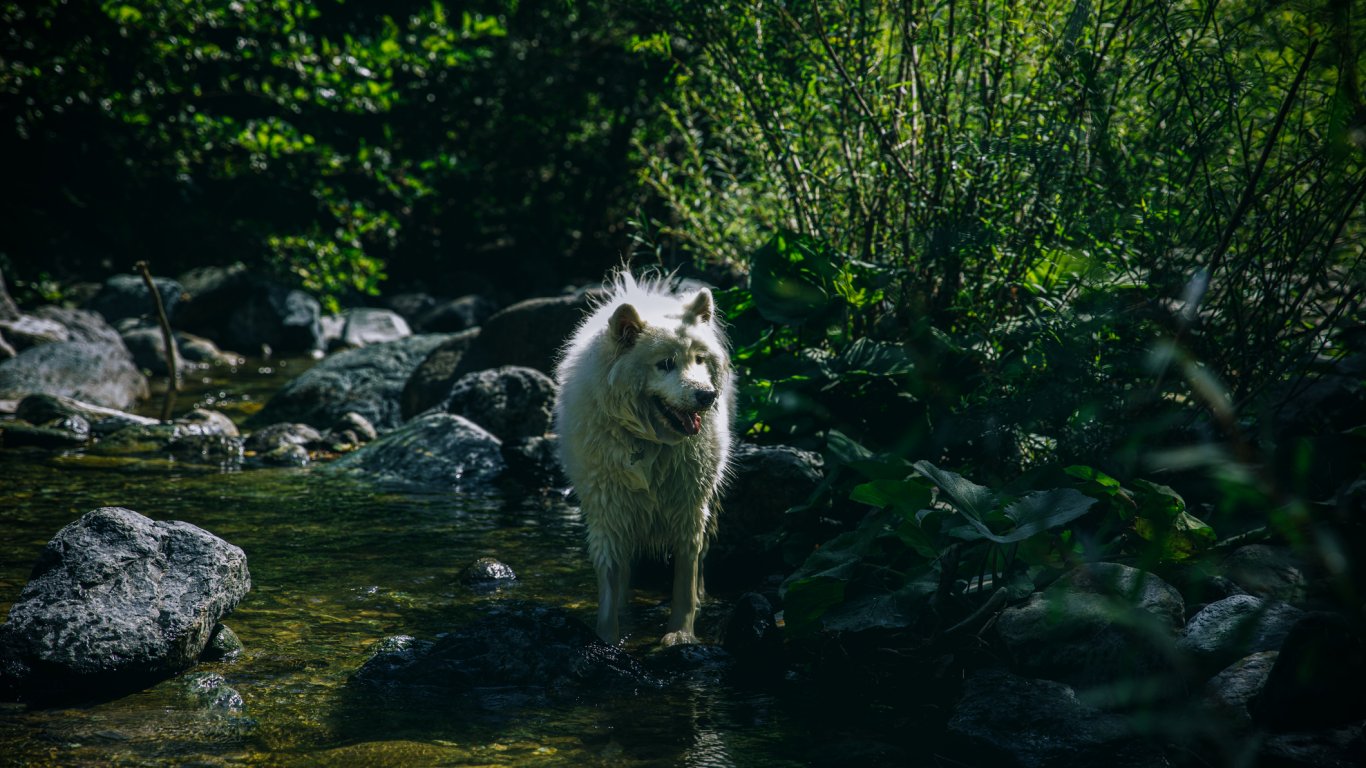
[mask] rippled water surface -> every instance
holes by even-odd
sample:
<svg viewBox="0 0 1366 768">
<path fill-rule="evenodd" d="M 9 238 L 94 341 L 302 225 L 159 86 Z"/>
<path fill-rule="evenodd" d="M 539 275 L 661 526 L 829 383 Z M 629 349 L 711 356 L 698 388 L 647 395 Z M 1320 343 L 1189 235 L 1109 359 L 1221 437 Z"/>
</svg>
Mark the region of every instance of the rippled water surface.
<svg viewBox="0 0 1366 768">
<path fill-rule="evenodd" d="M 61 527 L 96 506 L 123 505 L 155 519 L 186 520 L 244 548 L 254 587 L 226 622 L 242 639 L 246 651 L 235 661 L 201 664 L 193 671 L 220 673 L 246 702 L 240 714 L 208 710 L 192 700 L 180 679 L 110 702 L 63 709 L 29 710 L 19 705 L 0 705 L 0 763 L 32 765 L 145 764 L 392 765 L 799 765 L 811 741 L 772 695 L 716 683 L 699 683 L 593 701 L 494 712 L 382 711 L 348 694 L 345 683 L 377 640 L 396 633 L 428 637 L 472 618 L 488 600 L 532 600 L 560 606 L 587 620 L 592 616 L 593 575 L 583 554 L 583 527 L 574 507 L 557 493 L 479 497 L 396 490 L 315 477 L 306 469 L 247 469 L 199 467 L 169 460 L 54 455 L 0 450 L 0 612 L 8 613 L 44 543 Z M 198 383 L 181 398 L 181 410 L 210 402 L 239 419 L 258 407 L 268 391 L 300 370 L 254 365 Z M 520 574 L 516 585 L 492 595 L 476 595 L 458 584 L 461 568 L 482 555 L 497 556 Z M 663 592 L 641 589 L 632 610 L 639 634 L 627 646 L 646 654 L 664 621 Z M 699 628 L 714 639 L 721 607 L 710 606 Z"/>
</svg>

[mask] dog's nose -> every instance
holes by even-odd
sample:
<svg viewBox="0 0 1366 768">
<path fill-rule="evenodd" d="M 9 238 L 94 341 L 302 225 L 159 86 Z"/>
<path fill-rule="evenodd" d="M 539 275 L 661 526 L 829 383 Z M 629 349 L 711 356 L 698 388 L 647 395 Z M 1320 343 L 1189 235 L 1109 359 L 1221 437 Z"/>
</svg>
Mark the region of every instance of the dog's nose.
<svg viewBox="0 0 1366 768">
<path fill-rule="evenodd" d="M 702 408 L 710 407 L 715 401 L 718 393 L 714 390 L 698 390 L 695 395 L 696 403 Z"/>
</svg>

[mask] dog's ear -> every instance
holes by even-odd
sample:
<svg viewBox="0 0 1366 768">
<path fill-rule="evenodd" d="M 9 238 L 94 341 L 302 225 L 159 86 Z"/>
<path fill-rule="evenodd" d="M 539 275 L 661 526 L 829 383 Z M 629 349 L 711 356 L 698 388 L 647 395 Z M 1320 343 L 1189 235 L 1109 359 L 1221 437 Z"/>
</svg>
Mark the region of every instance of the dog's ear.
<svg viewBox="0 0 1366 768">
<path fill-rule="evenodd" d="M 609 320 L 609 336 L 623 348 L 628 348 L 633 345 L 643 329 L 644 323 L 637 311 L 631 304 L 622 304 L 613 313 Z"/>
<path fill-rule="evenodd" d="M 701 288 L 695 297 L 685 308 L 686 314 L 697 322 L 710 323 L 714 313 L 714 303 L 712 294 L 708 288 Z"/>
</svg>

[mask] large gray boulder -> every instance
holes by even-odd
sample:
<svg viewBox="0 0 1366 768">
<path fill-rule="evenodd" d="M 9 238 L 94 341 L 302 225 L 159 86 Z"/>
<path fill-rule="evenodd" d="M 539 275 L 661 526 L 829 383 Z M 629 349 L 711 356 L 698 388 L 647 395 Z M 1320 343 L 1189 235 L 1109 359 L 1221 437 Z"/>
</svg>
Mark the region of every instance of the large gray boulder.
<svg viewBox="0 0 1366 768">
<path fill-rule="evenodd" d="M 501 442 L 482 428 L 459 416 L 442 412 L 431 412 L 413 419 L 375 441 L 323 467 L 326 472 L 351 472 L 382 481 L 476 490 L 489 485 L 507 469 L 501 451 Z"/>
<path fill-rule="evenodd" d="M 418 365 L 448 337 L 440 335 L 409 336 L 395 341 L 350 350 L 331 356 L 290 382 L 270 399 L 264 408 L 252 417 L 250 424 L 258 427 L 280 422 L 306 423 L 319 429 L 327 429 L 347 412 L 358 412 L 381 431 L 392 429 L 402 422 L 399 401 L 405 384 Z"/>
<path fill-rule="evenodd" d="M 468 374 L 456 381 L 441 408 L 447 412 L 464 416 L 506 442 L 544 435 L 550 428 L 557 387 L 548 376 L 532 368 L 506 366 Z"/>
<path fill-rule="evenodd" d="M 39 702 L 90 696 L 107 697 L 137 689 L 191 667 L 204 651 L 219 620 L 236 607 L 251 585 L 244 551 L 193 525 L 178 521 L 156 522 L 125 508 L 107 507 L 91 511 L 58 532 L 42 551 L 31 576 L 0 630 L 0 692 Z"/>
<path fill-rule="evenodd" d="M 70 340 L 109 344 L 116 347 L 123 347 L 123 342 L 118 331 L 98 313 L 91 310 L 65 307 L 54 305 L 44 305 L 32 311 L 32 316 L 59 323 L 67 329 Z"/>
<path fill-rule="evenodd" d="M 1250 595 L 1234 595 L 1204 607 L 1190 619 L 1178 642 L 1178 647 L 1191 654 L 1200 669 L 1209 673 L 1225 668 L 1236 660 L 1257 652 L 1278 650 L 1296 621 L 1303 615 L 1302 611 L 1286 603 L 1269 601 Z"/>
<path fill-rule="evenodd" d="M 0 319 L 0 334 L 4 335 L 16 350 L 20 351 L 37 345 L 70 340 L 71 335 L 68 329 L 60 323 L 31 315 L 23 315 L 11 320 Z"/>
<path fill-rule="evenodd" d="M 68 341 L 41 345 L 25 350 L 15 357 L 0 364 L 0 399 L 18 399 L 30 394 L 41 393 L 68 397 L 106 407 L 125 410 L 149 395 L 147 381 L 132 362 L 125 348 L 89 342 Z"/>
</svg>

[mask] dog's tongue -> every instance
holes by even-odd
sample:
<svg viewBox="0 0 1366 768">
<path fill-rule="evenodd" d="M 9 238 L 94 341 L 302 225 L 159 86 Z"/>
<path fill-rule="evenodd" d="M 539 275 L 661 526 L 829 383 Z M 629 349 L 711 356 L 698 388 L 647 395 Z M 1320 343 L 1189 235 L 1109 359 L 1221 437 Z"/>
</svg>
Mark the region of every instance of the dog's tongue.
<svg viewBox="0 0 1366 768">
<path fill-rule="evenodd" d="M 699 433 L 701 429 L 701 423 L 702 417 L 701 412 L 691 412 L 675 409 L 674 413 L 678 418 L 680 423 L 684 428 L 687 435 L 695 435 Z"/>
</svg>

